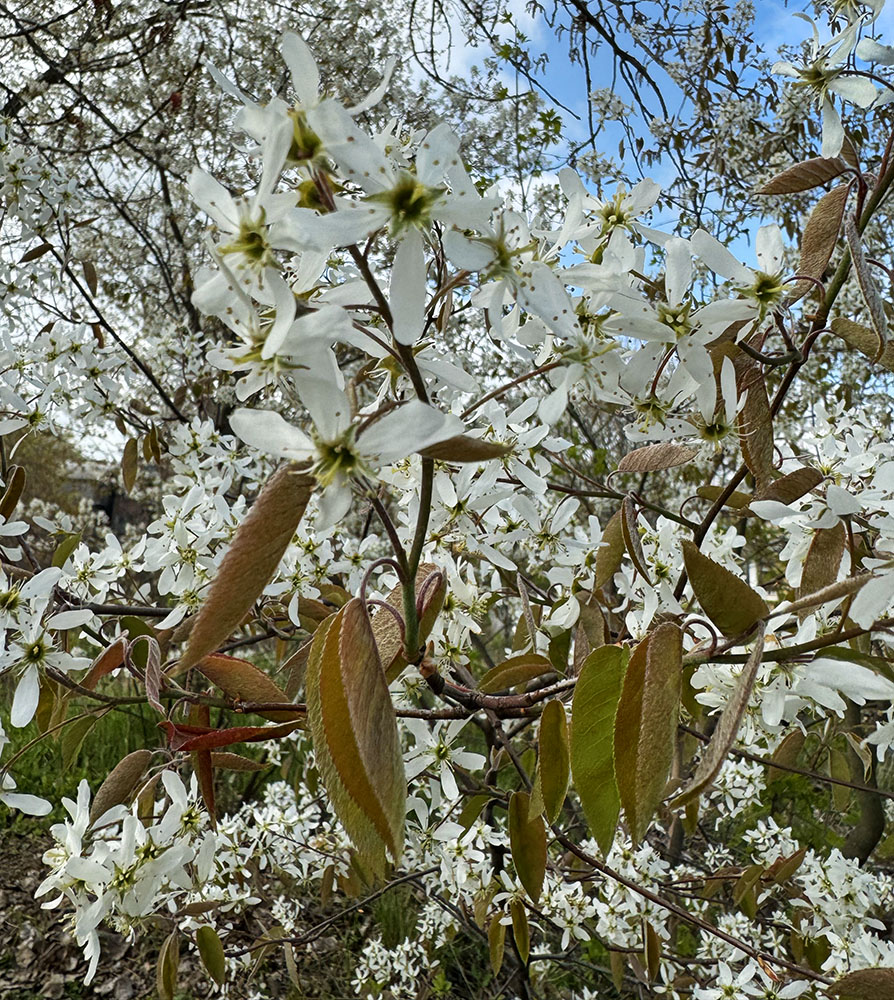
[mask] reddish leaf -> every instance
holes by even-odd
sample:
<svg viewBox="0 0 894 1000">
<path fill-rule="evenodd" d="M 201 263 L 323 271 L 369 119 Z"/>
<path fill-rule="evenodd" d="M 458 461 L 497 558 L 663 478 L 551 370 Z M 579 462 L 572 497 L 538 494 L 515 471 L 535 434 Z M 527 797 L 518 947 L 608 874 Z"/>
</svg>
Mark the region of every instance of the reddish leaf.
<svg viewBox="0 0 894 1000">
<path fill-rule="evenodd" d="M 250 662 L 222 654 L 212 654 L 203 658 L 198 665 L 197 669 L 236 702 L 275 703 L 279 702 L 286 703 L 290 700 L 268 675 Z M 254 713 L 276 722 L 286 722 L 303 716 L 303 712 L 283 710 L 259 711 Z"/>
</svg>

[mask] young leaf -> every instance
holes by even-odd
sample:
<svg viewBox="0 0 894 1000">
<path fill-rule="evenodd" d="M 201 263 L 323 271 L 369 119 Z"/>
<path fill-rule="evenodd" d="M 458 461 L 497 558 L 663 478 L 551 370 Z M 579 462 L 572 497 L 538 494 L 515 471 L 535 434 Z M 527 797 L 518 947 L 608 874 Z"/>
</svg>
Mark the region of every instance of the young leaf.
<svg viewBox="0 0 894 1000">
<path fill-rule="evenodd" d="M 596 551 L 594 571 L 594 590 L 600 590 L 611 580 L 621 564 L 625 549 L 621 512 L 619 509 L 609 520 L 603 530 L 601 542 Z"/>
<path fill-rule="evenodd" d="M 805 560 L 798 597 L 804 597 L 828 586 L 836 580 L 846 545 L 846 530 L 842 522 L 838 521 L 833 527 L 817 529 L 811 542 Z"/>
<path fill-rule="evenodd" d="M 353 599 L 335 615 L 329 627 L 321 626 L 316 633 L 309 658 L 306 681 L 308 718 L 313 738 L 316 761 L 334 809 L 365 863 L 378 873 L 383 869 L 385 849 L 396 862 L 402 852 L 405 809 L 406 784 L 399 738 L 390 695 L 365 606 L 359 599 Z"/>
<path fill-rule="evenodd" d="M 633 841 L 640 842 L 644 837 L 653 814 L 662 800 L 674 753 L 682 680 L 682 633 L 675 624 L 667 623 L 658 626 L 637 645 L 629 661 L 615 719 L 614 735 L 615 769 L 619 794 Z"/>
<path fill-rule="evenodd" d="M 830 324 L 831 329 L 849 345 L 882 367 L 890 371 L 894 371 L 894 344 L 889 342 L 884 348 L 881 356 L 877 356 L 878 344 L 878 338 L 875 331 L 863 325 L 842 317 L 836 317 Z"/>
<path fill-rule="evenodd" d="M 524 791 L 514 791 L 509 800 L 509 834 L 512 857 L 519 879 L 530 897 L 535 904 L 539 901 L 545 874 L 547 856 L 547 842 L 545 826 L 539 813 L 530 817 L 530 795 Z"/>
<path fill-rule="evenodd" d="M 640 473 L 665 470 L 686 464 L 698 455 L 697 450 L 688 446 L 680 445 L 669 442 L 663 442 L 658 444 L 644 446 L 624 455 L 619 463 L 617 471 L 623 473 L 629 472 Z"/>
<path fill-rule="evenodd" d="M 152 751 L 144 749 L 134 751 L 123 758 L 106 778 L 98 790 L 91 805 L 90 822 L 94 822 L 113 806 L 128 802 L 149 765 L 152 757 Z"/>
<path fill-rule="evenodd" d="M 84 276 L 91 294 L 95 297 L 97 293 L 98 285 L 98 278 L 95 266 L 89 261 L 83 261 L 82 266 Z"/>
<path fill-rule="evenodd" d="M 506 690 L 534 679 L 554 670 L 553 664 L 547 657 L 534 653 L 521 653 L 498 664 L 486 672 L 479 681 L 479 691 L 490 693 Z"/>
<path fill-rule="evenodd" d="M 131 493 L 135 484 L 138 467 L 138 444 L 135 438 L 129 437 L 126 442 L 124 448 L 121 461 L 122 478 L 125 492 Z"/>
<path fill-rule="evenodd" d="M 815 205 L 802 234 L 800 258 L 798 269 L 799 274 L 818 280 L 822 279 L 836 246 L 851 185 L 843 184 L 826 193 Z M 786 302 L 789 306 L 816 287 L 811 282 L 802 281 L 796 284 Z"/>
<path fill-rule="evenodd" d="M 218 986 L 223 986 L 226 980 L 226 962 L 221 941 L 215 929 L 209 925 L 202 925 L 196 933 L 196 942 L 203 965 L 211 977 Z"/>
<path fill-rule="evenodd" d="M 827 993 L 842 1000 L 890 1000 L 894 995 L 894 968 L 879 967 L 851 972 L 826 989 Z"/>
<path fill-rule="evenodd" d="M 839 157 L 830 158 L 816 157 L 796 164 L 777 174 L 755 193 L 767 195 L 796 193 L 821 186 L 848 170 L 848 164 Z"/>
<path fill-rule="evenodd" d="M 715 779 L 734 744 L 747 707 L 763 654 L 765 626 L 762 622 L 758 628 L 754 646 L 737 680 L 735 689 L 726 704 L 714 732 L 691 781 L 671 802 L 671 807 L 680 807 L 697 798 Z"/>
<path fill-rule="evenodd" d="M 503 963 L 505 944 L 506 925 L 501 922 L 498 915 L 493 915 L 488 928 L 488 937 L 490 964 L 494 977 L 498 974 Z"/>
<path fill-rule="evenodd" d="M 706 614 L 725 636 L 737 636 L 751 629 L 757 621 L 768 614 L 769 610 L 763 599 L 743 580 L 702 553 L 692 541 L 684 540 L 682 544 L 685 568 L 696 597 Z"/>
<path fill-rule="evenodd" d="M 867 307 L 871 325 L 878 342 L 872 359 L 877 362 L 884 352 L 888 339 L 888 325 L 884 304 L 865 254 L 861 235 L 858 231 L 855 217 L 849 214 L 845 219 L 845 234 L 851 254 L 853 268 L 864 302 Z"/>
<path fill-rule="evenodd" d="M 184 751 L 211 750 L 243 742 L 256 742 L 280 738 L 302 727 L 301 721 L 258 727 L 236 727 L 221 729 L 208 729 L 204 727 L 173 723 L 169 720 L 165 720 L 158 725 L 166 731 L 171 749 Z"/>
<path fill-rule="evenodd" d="M 222 654 L 210 654 L 202 659 L 197 666 L 198 670 L 230 698 L 237 702 L 288 702 L 289 698 L 268 675 L 250 662 Z M 276 722 L 284 722 L 302 717 L 303 713 L 284 710 L 274 710 L 255 713 Z"/>
<path fill-rule="evenodd" d="M 162 945 L 158 958 L 156 974 L 156 984 L 159 1000 L 173 1000 L 176 992 L 179 963 L 179 930 L 174 930 L 168 936 Z"/>
<path fill-rule="evenodd" d="M 807 466 L 803 466 L 775 480 L 765 487 L 757 499 L 764 500 L 774 500 L 784 504 L 790 504 L 804 495 L 822 483 L 824 476 L 817 470 Z"/>
<path fill-rule="evenodd" d="M 84 678 L 80 682 L 81 686 L 93 690 L 100 679 L 109 673 L 119 668 L 124 664 L 127 647 L 127 637 L 122 635 L 117 638 L 95 658 Z"/>
<path fill-rule="evenodd" d="M 9 467 L 6 479 L 6 487 L 0 501 L 0 517 L 5 521 L 10 520 L 16 506 L 23 492 L 26 480 L 26 474 L 23 466 L 13 465 Z"/>
<path fill-rule="evenodd" d="M 527 964 L 530 951 L 530 928 L 525 907 L 520 899 L 513 899 L 510 904 L 510 910 L 515 943 L 522 963 Z"/>
<path fill-rule="evenodd" d="M 616 713 L 628 660 L 628 650 L 617 646 L 603 646 L 591 652 L 584 662 L 574 691 L 570 740 L 570 763 L 575 786 L 589 827 L 604 855 L 611 847 L 620 809 L 620 801 L 615 774 L 614 747 L 614 730 Z"/>
<path fill-rule="evenodd" d="M 313 478 L 290 465 L 277 471 L 264 487 L 237 532 L 223 560 L 192 628 L 187 649 L 180 662 L 176 672 L 182 672 L 219 647 L 244 619 L 275 571 L 294 533 L 307 505 L 314 482 Z"/>
<path fill-rule="evenodd" d="M 462 434 L 444 440 L 420 450 L 421 457 L 454 463 L 478 463 L 497 458 L 501 458 L 511 451 L 511 446 Z"/>
<path fill-rule="evenodd" d="M 739 438 L 743 459 L 755 480 L 755 491 L 758 495 L 768 486 L 774 470 L 773 428 L 768 396 L 760 364 L 741 365 L 738 370 L 737 387 L 740 398 L 744 395 L 744 402 L 737 416 Z"/>
<path fill-rule="evenodd" d="M 570 749 L 567 719 L 564 706 L 560 700 L 552 700 L 547 703 L 541 716 L 538 740 L 540 745 L 535 783 L 547 822 L 554 823 L 559 815 L 566 796 L 570 774 Z"/>
<path fill-rule="evenodd" d="M 625 496 L 622 502 L 621 512 L 621 529 L 625 548 L 636 569 L 647 583 L 651 583 L 646 566 L 646 562 L 637 527 L 637 517 L 634 504 L 630 496 Z"/>
<path fill-rule="evenodd" d="M 214 768 L 218 769 L 243 772 L 247 771 L 251 772 L 263 770 L 270 765 L 231 752 L 218 752 L 210 754 L 211 763 Z"/>
<path fill-rule="evenodd" d="M 806 740 L 804 733 L 799 729 L 795 729 L 780 742 L 771 758 L 774 763 L 788 767 L 796 766 L 798 758 Z M 768 767 L 766 780 L 768 784 L 786 777 L 790 772 L 780 767 Z"/>
<path fill-rule="evenodd" d="M 421 563 L 417 572 L 415 591 L 418 605 L 421 596 L 423 604 L 422 609 L 416 608 L 419 615 L 419 639 L 424 643 L 432 629 L 446 597 L 446 577 L 433 563 Z M 386 609 L 379 607 L 372 619 L 372 628 L 387 681 L 391 683 L 408 664 L 403 654 L 403 638 L 399 624 L 392 613 Z M 403 591 L 399 584 L 385 597 L 385 602 L 395 608 L 403 619 Z M 440 579 L 427 585 L 430 576 L 435 573 L 440 574 Z"/>
</svg>

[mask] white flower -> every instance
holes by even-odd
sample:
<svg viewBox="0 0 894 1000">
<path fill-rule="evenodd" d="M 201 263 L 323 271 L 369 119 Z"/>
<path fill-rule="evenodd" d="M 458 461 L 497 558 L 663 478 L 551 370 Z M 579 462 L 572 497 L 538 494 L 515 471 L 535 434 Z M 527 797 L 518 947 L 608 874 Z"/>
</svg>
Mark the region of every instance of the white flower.
<svg viewBox="0 0 894 1000">
<path fill-rule="evenodd" d="M 428 768 L 433 769 L 438 776 L 445 798 L 450 801 L 454 800 L 460 795 L 452 768 L 459 767 L 475 770 L 481 768 L 485 762 L 485 757 L 478 753 L 457 749 L 452 745 L 469 719 L 452 720 L 447 723 L 437 721 L 431 727 L 421 719 L 405 719 L 404 723 L 414 736 L 416 745 L 405 761 L 407 779 L 411 780 Z"/>
</svg>

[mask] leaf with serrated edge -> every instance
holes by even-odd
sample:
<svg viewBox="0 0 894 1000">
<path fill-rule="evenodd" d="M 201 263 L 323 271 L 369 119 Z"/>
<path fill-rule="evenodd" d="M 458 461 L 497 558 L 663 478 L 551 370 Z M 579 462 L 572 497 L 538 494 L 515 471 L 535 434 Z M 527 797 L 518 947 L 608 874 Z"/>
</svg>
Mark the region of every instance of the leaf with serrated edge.
<svg viewBox="0 0 894 1000">
<path fill-rule="evenodd" d="M 637 449 L 623 456 L 616 471 L 623 473 L 629 472 L 640 473 L 664 470 L 680 466 L 689 462 L 698 454 L 697 449 L 668 442 L 663 442 L 658 444 L 648 445 Z"/>
<path fill-rule="evenodd" d="M 590 829 L 604 855 L 611 849 L 620 809 L 620 801 L 615 774 L 614 749 L 614 724 L 628 659 L 628 650 L 617 646 L 602 646 L 589 654 L 584 662 L 574 690 L 570 742 L 570 761 L 574 784 Z"/>
<path fill-rule="evenodd" d="M 152 757 L 152 751 L 144 749 L 134 751 L 123 758 L 105 779 L 93 799 L 90 812 L 90 822 L 94 822 L 114 806 L 127 803 L 147 769 Z"/>
<path fill-rule="evenodd" d="M 850 187 L 846 183 L 833 189 L 822 197 L 813 208 L 802 235 L 798 274 L 818 280 L 822 279 L 836 246 L 848 198 Z M 816 287 L 813 282 L 799 281 L 785 303 L 790 305 Z"/>
<path fill-rule="evenodd" d="M 216 650 L 241 623 L 273 575 L 294 533 L 308 503 L 314 482 L 313 478 L 291 467 L 284 467 L 276 472 L 263 489 L 240 526 L 221 564 L 193 625 L 187 649 L 174 672 L 180 672 L 195 664 L 207 654 Z"/>
<path fill-rule="evenodd" d="M 508 689 L 527 682 L 555 669 L 548 657 L 533 653 L 521 653 L 498 664 L 486 672 L 479 682 L 479 691 L 490 693 Z"/>
<path fill-rule="evenodd" d="M 765 626 L 760 623 L 754 646 L 738 678 L 732 694 L 728 699 L 709 743 L 691 781 L 671 802 L 672 808 L 681 807 L 700 796 L 702 792 L 712 784 L 734 744 L 751 695 L 763 653 Z"/>
<path fill-rule="evenodd" d="M 223 654 L 210 654 L 202 659 L 197 665 L 197 669 L 230 698 L 238 702 L 277 703 L 290 701 L 287 696 L 266 673 L 250 662 Z M 255 713 L 272 721 L 283 722 L 301 717 L 302 713 L 274 710 Z"/>
<path fill-rule="evenodd" d="M 675 624 L 665 623 L 657 627 L 638 644 L 630 658 L 615 718 L 614 735 L 615 769 L 619 794 L 633 841 L 640 842 L 644 837 L 653 814 L 662 800 L 674 754 L 682 679 L 682 633 Z"/>
<path fill-rule="evenodd" d="M 686 540 L 682 543 L 685 568 L 695 595 L 707 616 L 725 636 L 737 636 L 747 631 L 759 620 L 768 614 L 769 610 L 763 599 L 743 580 L 702 553 L 693 542 Z"/>
<path fill-rule="evenodd" d="M 529 815 L 530 797 L 526 791 L 517 791 L 512 793 L 509 803 L 509 830 L 510 846 L 513 862 L 520 881 L 535 905 L 539 900 L 546 869 L 547 849 L 546 830 L 541 816 L 537 814 L 532 817 Z"/>
<path fill-rule="evenodd" d="M 393 708 L 366 609 L 360 599 L 354 599 L 338 612 L 324 635 L 319 629 L 308 661 L 307 704 L 317 763 L 337 814 L 365 862 L 378 873 L 382 870 L 384 848 L 396 862 L 402 851 L 405 810 L 406 780 Z"/>
<path fill-rule="evenodd" d="M 817 157 L 796 164 L 777 174 L 756 192 L 763 195 L 797 193 L 825 184 L 845 172 L 848 168 L 847 162 L 838 157 L 831 158 Z"/>
<path fill-rule="evenodd" d="M 567 792 L 570 775 L 570 747 L 567 720 L 564 706 L 560 700 L 552 700 L 547 703 L 541 716 L 538 739 L 539 751 L 535 784 L 547 821 L 553 824 L 559 816 Z"/>
<path fill-rule="evenodd" d="M 418 453 L 423 457 L 453 463 L 476 463 L 503 457 L 512 450 L 512 446 L 465 435 L 458 435 L 427 447 Z"/>
</svg>

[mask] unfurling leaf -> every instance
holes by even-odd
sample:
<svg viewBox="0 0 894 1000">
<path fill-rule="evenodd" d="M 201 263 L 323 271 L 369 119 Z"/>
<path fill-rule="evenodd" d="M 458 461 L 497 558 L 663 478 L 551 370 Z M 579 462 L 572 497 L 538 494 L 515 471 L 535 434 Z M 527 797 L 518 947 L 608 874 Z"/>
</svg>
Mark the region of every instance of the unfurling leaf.
<svg viewBox="0 0 894 1000">
<path fill-rule="evenodd" d="M 745 581 L 702 553 L 692 541 L 685 540 L 682 545 L 686 571 L 696 597 L 708 617 L 725 636 L 737 636 L 751 629 L 757 621 L 770 613 L 766 603 Z"/>
<path fill-rule="evenodd" d="M 423 644 L 430 633 L 441 610 L 446 596 L 446 576 L 433 563 L 421 563 L 417 572 L 415 589 L 419 622 L 419 639 Z M 403 654 L 403 637 L 399 623 L 393 614 L 385 608 L 379 608 L 372 619 L 372 628 L 384 672 L 390 684 L 408 664 Z M 385 602 L 395 609 L 403 620 L 403 589 L 399 584 L 385 597 Z M 435 572 L 440 576 L 433 581 L 428 580 Z"/>
<path fill-rule="evenodd" d="M 889 342 L 885 347 L 881 355 L 877 357 L 878 343 L 878 337 L 875 331 L 863 325 L 842 317 L 836 317 L 830 324 L 831 330 L 848 344 L 882 367 L 890 371 L 894 371 L 894 344 Z"/>
<path fill-rule="evenodd" d="M 547 855 L 546 831 L 542 817 L 538 814 L 530 817 L 530 795 L 524 791 L 512 792 L 509 803 L 509 834 L 512 857 L 519 879 L 535 905 L 539 900 L 545 874 Z"/>
<path fill-rule="evenodd" d="M 166 731 L 171 749 L 191 752 L 197 750 L 211 750 L 243 742 L 258 742 L 282 737 L 302 727 L 301 721 L 258 727 L 237 727 L 218 729 L 174 723 L 166 719 L 158 725 Z"/>
<path fill-rule="evenodd" d="M 508 689 L 527 682 L 555 670 L 552 662 L 544 655 L 533 653 L 520 653 L 498 664 L 486 672 L 479 681 L 479 690 L 486 693 L 492 693 Z"/>
<path fill-rule="evenodd" d="M 218 986 L 223 986 L 226 980 L 226 962 L 221 941 L 215 929 L 209 925 L 204 925 L 196 932 L 196 942 L 203 965 L 211 977 Z"/>
<path fill-rule="evenodd" d="M 636 843 L 644 838 L 653 814 L 663 798 L 673 758 L 682 683 L 682 633 L 675 624 L 665 623 L 657 627 L 638 644 L 631 656 L 625 675 L 614 725 L 615 774 L 630 833 Z"/>
<path fill-rule="evenodd" d="M 748 363 L 737 368 L 737 387 L 740 399 L 744 395 L 744 402 L 737 416 L 737 423 L 740 445 L 744 461 L 755 480 L 755 491 L 760 495 L 767 487 L 774 470 L 773 459 L 773 433 L 772 418 L 763 373 L 759 364 Z"/>
<path fill-rule="evenodd" d="M 535 777 L 535 792 L 548 823 L 554 823 L 559 816 L 567 792 L 570 774 L 570 749 L 567 719 L 564 706 L 559 700 L 552 700 L 547 703 L 541 716 L 538 739 L 539 747 L 537 770 Z"/>
<path fill-rule="evenodd" d="M 840 157 L 829 158 L 817 157 L 796 164 L 777 174 L 756 192 L 764 195 L 798 193 L 824 184 L 845 172 L 849 165 Z"/>
<path fill-rule="evenodd" d="M 316 762 L 336 813 L 363 860 L 376 873 L 383 871 L 385 850 L 396 862 L 402 851 L 405 811 L 406 781 L 395 717 L 372 628 L 363 601 L 353 599 L 316 632 L 309 657 L 306 682 L 308 719 L 313 738 Z"/>
<path fill-rule="evenodd" d="M 760 624 L 754 646 L 737 680 L 735 689 L 726 704 L 714 732 L 691 781 L 671 802 L 671 807 L 680 807 L 697 798 L 709 787 L 716 777 L 734 744 L 751 695 L 763 653 L 765 626 Z"/>
<path fill-rule="evenodd" d="M 622 500 L 621 515 L 621 529 L 625 548 L 636 569 L 647 583 L 651 583 L 646 566 L 646 562 L 637 527 L 637 518 L 635 506 L 631 498 L 627 496 Z"/>
<path fill-rule="evenodd" d="M 222 654 L 210 654 L 202 659 L 197 666 L 198 670 L 230 698 L 237 702 L 276 703 L 289 701 L 288 697 L 267 674 L 250 662 Z M 276 722 L 285 722 L 301 717 L 302 713 L 285 710 L 272 710 L 255 713 Z"/>
<path fill-rule="evenodd" d="M 724 505 L 735 510 L 743 510 L 748 507 L 753 498 L 752 494 L 747 494 L 739 491 L 735 491 L 726 498 Z M 725 487 L 717 485 L 700 486 L 695 492 L 698 496 L 713 503 L 717 501 L 725 492 Z"/>
<path fill-rule="evenodd" d="M 844 184 L 833 189 L 822 197 L 814 207 L 802 234 L 798 274 L 817 280 L 822 279 L 836 246 L 851 186 Z M 789 306 L 815 287 L 811 281 L 799 281 L 786 302 Z"/>
<path fill-rule="evenodd" d="M 501 458 L 512 450 L 511 446 L 462 434 L 452 437 L 427 447 L 419 452 L 422 457 L 446 462 L 459 463 L 478 463 L 497 458 Z"/>
<path fill-rule="evenodd" d="M 125 444 L 122 456 L 121 463 L 122 478 L 124 489 L 128 494 L 132 493 L 136 480 L 138 468 L 138 441 L 134 438 L 128 438 Z"/>
<path fill-rule="evenodd" d="M 95 297 L 98 289 L 98 278 L 95 266 L 89 261 L 84 261 L 82 264 L 83 273 L 91 294 Z"/>
<path fill-rule="evenodd" d="M 817 529 L 810 544 L 805 560 L 798 595 L 800 599 L 828 586 L 836 580 L 846 545 L 846 530 L 842 522 L 838 521 L 833 527 Z"/>
<path fill-rule="evenodd" d="M 615 719 L 628 659 L 628 649 L 616 646 L 602 646 L 589 654 L 583 665 L 574 691 L 570 740 L 570 761 L 574 783 L 589 827 L 604 855 L 611 847 L 620 809 L 620 801 L 615 773 L 614 746 Z"/>
<path fill-rule="evenodd" d="M 894 968 L 887 968 L 881 967 L 856 971 L 848 974 L 825 990 L 829 995 L 837 997 L 841 1000 L 894 1000 Z"/>
<path fill-rule="evenodd" d="M 883 302 L 864 251 L 862 238 L 857 228 L 856 220 L 852 214 L 845 217 L 845 233 L 850 251 L 854 271 L 864 302 L 867 307 L 872 329 L 877 339 L 877 344 L 872 356 L 874 361 L 878 361 L 882 356 L 888 341 L 888 323 Z"/>
<path fill-rule="evenodd" d="M 123 758 L 102 783 L 93 800 L 90 812 L 90 823 L 94 822 L 115 805 L 127 804 L 149 765 L 152 757 L 152 751 L 144 749 L 134 751 Z"/>
<path fill-rule="evenodd" d="M 109 673 L 119 668 L 124 664 L 128 642 L 127 637 L 122 635 L 117 638 L 95 658 L 84 678 L 80 682 L 81 686 L 93 690 L 100 679 Z"/>
<path fill-rule="evenodd" d="M 659 979 L 660 971 L 661 943 L 655 928 L 648 920 L 643 920 L 643 939 L 644 947 L 643 952 L 644 966 L 651 982 L 655 982 Z"/>
<path fill-rule="evenodd" d="M 622 561 L 625 549 L 621 511 L 617 511 L 608 521 L 603 531 L 601 541 L 595 553 L 594 580 L 593 584 L 594 590 L 599 590 L 609 582 L 617 571 Z"/>
<path fill-rule="evenodd" d="M 273 575 L 295 531 L 309 500 L 314 479 L 291 465 L 277 471 L 262 490 L 239 528 L 223 560 L 192 628 L 187 649 L 175 672 L 180 672 L 195 664 L 207 654 L 217 649 L 241 623 Z"/>
<path fill-rule="evenodd" d="M 619 463 L 617 471 L 624 473 L 629 472 L 640 473 L 665 470 L 686 464 L 698 455 L 697 449 L 669 442 L 663 442 L 658 444 L 648 445 L 637 449 L 625 455 Z"/>
<path fill-rule="evenodd" d="M 211 763 L 214 768 L 233 771 L 246 771 L 251 772 L 263 770 L 269 765 L 262 762 L 254 760 L 232 752 L 218 752 L 210 754 Z"/>
</svg>

